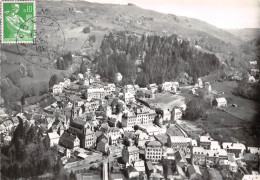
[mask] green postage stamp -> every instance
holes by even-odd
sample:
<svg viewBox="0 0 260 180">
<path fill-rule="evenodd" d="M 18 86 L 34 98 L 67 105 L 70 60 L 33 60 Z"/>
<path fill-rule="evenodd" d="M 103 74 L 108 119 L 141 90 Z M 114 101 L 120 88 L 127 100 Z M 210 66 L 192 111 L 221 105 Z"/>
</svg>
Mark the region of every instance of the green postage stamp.
<svg viewBox="0 0 260 180">
<path fill-rule="evenodd" d="M 34 38 L 35 34 L 35 15 L 36 11 L 35 6 L 35 2 L 34 0 L 26 1 L 21 0 L 15 1 L 11 1 L 5 0 L 1 2 L 1 16 L 2 20 L 1 33 L 1 42 L 4 43 L 33 43 Z"/>
</svg>

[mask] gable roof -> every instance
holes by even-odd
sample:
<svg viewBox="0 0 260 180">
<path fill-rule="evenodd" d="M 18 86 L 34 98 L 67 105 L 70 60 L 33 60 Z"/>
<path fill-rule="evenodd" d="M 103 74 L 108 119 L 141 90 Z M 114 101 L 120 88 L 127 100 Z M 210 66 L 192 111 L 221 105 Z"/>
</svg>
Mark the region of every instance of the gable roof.
<svg viewBox="0 0 260 180">
<path fill-rule="evenodd" d="M 56 133 L 58 132 L 51 132 L 53 133 L 48 133 L 48 137 L 51 139 L 53 139 L 60 138 L 59 134 Z"/>
<path fill-rule="evenodd" d="M 190 176 L 196 173 L 197 174 L 201 176 L 202 176 L 202 174 L 199 168 L 199 166 L 195 165 L 191 165 L 189 166 L 188 167 L 188 172 L 189 176 Z"/>
<path fill-rule="evenodd" d="M 76 135 L 70 134 L 66 132 L 64 132 L 61 136 L 60 138 L 62 139 L 66 139 L 68 141 L 74 142 L 77 137 Z"/>
</svg>

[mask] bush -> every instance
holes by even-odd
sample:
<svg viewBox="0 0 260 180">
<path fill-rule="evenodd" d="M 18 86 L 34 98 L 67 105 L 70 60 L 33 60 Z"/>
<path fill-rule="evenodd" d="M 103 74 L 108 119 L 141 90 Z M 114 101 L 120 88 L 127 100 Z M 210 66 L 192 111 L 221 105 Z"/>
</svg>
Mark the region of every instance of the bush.
<svg viewBox="0 0 260 180">
<path fill-rule="evenodd" d="M 84 33 L 90 33 L 90 27 L 85 27 L 83 30 Z"/>
</svg>

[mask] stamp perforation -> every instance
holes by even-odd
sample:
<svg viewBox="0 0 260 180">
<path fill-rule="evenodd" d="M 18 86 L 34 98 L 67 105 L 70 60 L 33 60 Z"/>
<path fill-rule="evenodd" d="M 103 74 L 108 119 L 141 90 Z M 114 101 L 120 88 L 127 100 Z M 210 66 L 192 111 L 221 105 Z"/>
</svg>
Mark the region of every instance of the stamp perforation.
<svg viewBox="0 0 260 180">
<path fill-rule="evenodd" d="M 6 3 L 33 3 L 33 10 L 34 8 L 33 15 L 34 17 L 33 18 L 34 22 L 33 37 L 36 38 L 36 33 L 35 33 L 37 29 L 36 28 L 36 10 L 37 12 L 36 5 L 36 0 L 2 0 L 0 4 L 1 8 L 1 15 L 0 19 L 1 23 L 0 38 L 1 41 L 0 42 L 2 44 L 18 44 L 16 43 L 22 44 L 26 43 L 27 44 L 31 44 L 34 42 L 32 41 L 21 41 L 23 40 L 16 41 L 18 40 L 12 41 L 8 41 L 6 42 L 4 41 L 3 32 L 4 34 L 3 30 L 4 26 L 3 23 L 4 25 L 3 15 L 4 11 L 3 13 L 3 4 Z"/>
</svg>

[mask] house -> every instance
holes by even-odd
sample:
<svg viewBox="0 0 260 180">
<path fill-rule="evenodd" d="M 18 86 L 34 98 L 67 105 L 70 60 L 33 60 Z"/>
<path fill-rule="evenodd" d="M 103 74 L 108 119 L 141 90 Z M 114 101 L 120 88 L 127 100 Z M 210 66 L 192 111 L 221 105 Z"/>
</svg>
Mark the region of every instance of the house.
<svg viewBox="0 0 260 180">
<path fill-rule="evenodd" d="M 220 150 L 221 148 L 218 141 L 210 141 L 210 150 Z"/>
<path fill-rule="evenodd" d="M 53 89 L 53 94 L 61 94 L 63 91 L 63 87 L 59 84 L 57 84 L 53 86 L 52 91 Z"/>
<path fill-rule="evenodd" d="M 186 152 L 186 148 L 187 150 L 188 143 L 185 137 L 183 136 L 169 136 L 168 141 L 168 147 L 171 147 L 176 151 Z"/>
<path fill-rule="evenodd" d="M 129 84 L 127 85 L 125 85 L 124 90 L 125 88 L 125 93 L 135 94 L 135 89 L 133 85 Z"/>
<path fill-rule="evenodd" d="M 101 139 L 97 144 L 97 150 L 101 151 L 103 153 L 107 153 L 109 149 L 109 145 L 107 140 L 105 139 Z"/>
<path fill-rule="evenodd" d="M 248 152 L 250 152 L 250 153 L 258 155 L 260 158 L 260 148 L 258 147 L 247 147 Z"/>
<path fill-rule="evenodd" d="M 139 176 L 139 172 L 132 166 L 128 166 L 126 169 L 127 174 L 129 179 L 134 178 L 138 178 Z"/>
<path fill-rule="evenodd" d="M 96 139 L 95 132 L 89 129 L 87 129 L 83 136 L 82 140 L 82 144 L 81 142 L 83 148 L 94 148 L 96 145 Z"/>
<path fill-rule="evenodd" d="M 171 119 L 171 112 L 168 110 L 163 110 L 163 121 L 166 122 L 170 121 Z"/>
<path fill-rule="evenodd" d="M 170 92 L 172 90 L 172 86 L 173 86 L 172 82 L 164 82 L 162 85 L 162 91 Z"/>
<path fill-rule="evenodd" d="M 206 150 L 206 165 L 210 167 L 211 167 L 216 164 L 218 159 L 219 155 L 217 150 Z"/>
<path fill-rule="evenodd" d="M 12 117 L 12 120 L 14 127 L 17 127 L 19 123 L 19 121 L 18 117 Z"/>
<path fill-rule="evenodd" d="M 161 161 L 163 153 L 163 145 L 158 141 L 148 141 L 150 142 L 146 142 L 145 147 L 145 159 L 152 162 L 153 163 L 159 163 L 157 162 Z"/>
<path fill-rule="evenodd" d="M 211 136 L 206 135 L 208 136 L 200 136 L 200 143 L 199 143 L 201 147 L 205 148 L 206 149 L 210 149 L 212 143 L 210 142 L 214 140 L 210 137 Z"/>
<path fill-rule="evenodd" d="M 141 173 L 141 172 L 145 172 L 145 165 L 144 161 L 141 160 L 139 161 L 134 162 L 134 165 L 133 165 L 136 170 Z"/>
<path fill-rule="evenodd" d="M 173 115 L 172 120 L 174 120 L 175 121 L 181 119 L 182 117 L 182 110 L 181 112 L 180 108 L 173 108 L 172 113 L 172 117 Z"/>
<path fill-rule="evenodd" d="M 223 142 L 222 145 L 223 149 L 224 149 L 229 153 L 234 153 L 235 155 L 235 157 L 241 157 L 244 152 L 246 149 L 245 145 L 241 143 L 237 143 Z"/>
<path fill-rule="evenodd" d="M 250 74 L 251 76 L 255 76 L 259 74 L 260 70 L 258 69 L 250 69 Z"/>
<path fill-rule="evenodd" d="M 138 148 L 143 149 L 145 148 L 145 143 L 150 140 L 150 136 L 146 133 L 143 132 L 139 130 L 135 131 L 138 132 L 139 131 L 141 132 L 137 134 L 137 144 Z"/>
<path fill-rule="evenodd" d="M 132 127 L 133 129 L 134 125 L 138 124 L 136 122 L 136 115 L 133 111 L 129 111 L 125 113 L 124 113 L 122 117 L 122 122 L 121 122 L 123 127 Z"/>
<path fill-rule="evenodd" d="M 73 149 L 77 147 L 80 147 L 80 141 L 78 137 L 75 135 L 67 133 L 69 132 L 64 132 L 61 136 L 59 142 L 60 145 L 64 147 L 69 149 Z"/>
<path fill-rule="evenodd" d="M 48 117 L 45 117 L 41 123 L 40 126 L 43 130 L 44 131 L 48 131 L 52 126 L 55 120 L 55 117 L 50 117 L 52 116 Z"/>
<path fill-rule="evenodd" d="M 246 163 L 247 165 L 247 166 L 251 167 L 255 169 L 257 169 L 259 161 L 259 159 L 258 155 L 250 153 L 245 153 L 243 156 L 242 161 Z"/>
<path fill-rule="evenodd" d="M 257 61 L 249 61 L 249 64 L 252 65 L 257 65 Z"/>
<path fill-rule="evenodd" d="M 71 82 L 71 80 L 67 78 L 64 78 L 64 88 L 68 88 L 70 86 Z"/>
<path fill-rule="evenodd" d="M 255 77 L 253 76 L 249 76 L 248 79 L 248 83 L 255 83 L 256 81 Z"/>
<path fill-rule="evenodd" d="M 229 169 L 230 161 L 226 159 L 220 159 L 218 163 L 219 163 L 219 167 L 222 169 L 224 169 L 228 170 Z"/>
<path fill-rule="evenodd" d="M 129 104 L 131 102 L 135 102 L 135 98 L 134 93 L 126 92 L 125 92 L 123 97 L 126 104 Z"/>
<path fill-rule="evenodd" d="M 206 150 L 202 147 L 193 147 L 192 150 L 192 163 L 196 165 L 204 165 L 206 162 Z"/>
<path fill-rule="evenodd" d="M 197 82 L 199 88 L 203 88 L 203 83 L 200 77 L 199 79 L 198 77 Z"/>
<path fill-rule="evenodd" d="M 153 84 L 148 84 L 147 87 L 149 91 L 150 89 L 153 93 L 157 92 L 158 88 L 158 84 L 157 86 L 154 82 Z"/>
<path fill-rule="evenodd" d="M 4 124 L 0 124 L 0 134 L 4 134 L 6 132 L 6 128 Z"/>
<path fill-rule="evenodd" d="M 221 98 L 216 98 L 212 101 L 212 105 L 215 106 L 219 107 L 226 106 L 227 106 L 227 100 L 223 97 L 219 97 Z"/>
<path fill-rule="evenodd" d="M 86 99 L 89 101 L 94 98 L 97 99 L 103 99 L 105 96 L 105 92 L 104 88 L 88 88 L 85 93 Z"/>
<path fill-rule="evenodd" d="M 77 79 L 79 80 L 83 80 L 84 79 L 84 75 L 80 73 L 77 75 Z"/>
<path fill-rule="evenodd" d="M 53 147 L 51 146 L 58 145 L 59 144 L 60 136 L 61 135 L 57 134 L 57 132 L 52 132 L 54 133 L 48 133 L 46 137 L 45 136 L 45 141 L 48 147 Z"/>
<path fill-rule="evenodd" d="M 111 127 L 111 129 L 110 127 L 107 133 L 109 137 L 120 138 L 121 137 L 121 133 L 119 128 L 115 127 Z"/>
<path fill-rule="evenodd" d="M 135 146 L 124 146 L 123 150 L 122 151 L 122 158 L 125 163 L 132 164 L 134 162 L 139 161 L 139 152 L 140 152 L 139 148 L 138 148 Z"/>
<path fill-rule="evenodd" d="M 10 120 L 6 120 L 8 121 L 4 121 L 3 123 L 5 127 L 6 131 L 10 132 L 14 126 L 13 122 Z"/>
<path fill-rule="evenodd" d="M 199 168 L 199 166 L 195 165 L 189 165 L 187 169 L 187 173 L 189 177 L 189 180 L 203 180 L 203 177 L 201 172 Z"/>
<path fill-rule="evenodd" d="M 135 111 L 136 117 L 136 124 L 149 124 L 153 123 L 155 116 L 156 116 L 156 112 L 155 111 L 148 108 L 143 107 L 141 108 L 136 109 L 136 113 Z"/>
<path fill-rule="evenodd" d="M 236 173 L 238 170 L 238 166 L 236 162 L 230 162 L 229 166 L 229 170 L 234 173 Z"/>
<path fill-rule="evenodd" d="M 118 139 L 119 141 L 118 137 L 114 136 L 110 136 L 109 139 L 109 145 L 117 145 L 118 143 Z"/>
</svg>

